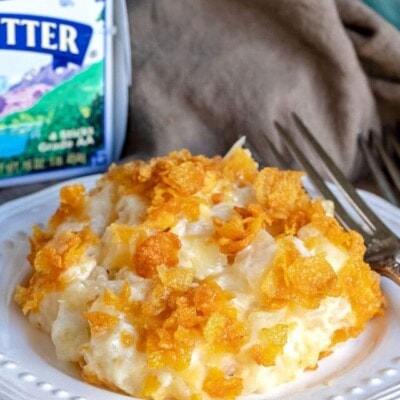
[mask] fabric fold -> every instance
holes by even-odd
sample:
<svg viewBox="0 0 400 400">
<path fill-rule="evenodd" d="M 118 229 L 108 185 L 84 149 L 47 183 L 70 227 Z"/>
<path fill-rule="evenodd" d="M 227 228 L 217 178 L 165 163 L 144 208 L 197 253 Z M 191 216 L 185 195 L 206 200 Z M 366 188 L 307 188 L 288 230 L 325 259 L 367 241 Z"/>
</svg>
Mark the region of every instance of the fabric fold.
<svg viewBox="0 0 400 400">
<path fill-rule="evenodd" d="M 133 51 L 132 58 L 134 75 L 131 96 L 129 133 L 125 153 L 149 156 L 160 155 L 185 146 L 195 153 L 222 154 L 242 135 L 263 152 L 267 163 L 271 161 L 267 152 L 263 150 L 262 135 L 267 135 L 282 152 L 289 157 L 272 123 L 277 119 L 291 128 L 290 112 L 294 111 L 301 116 L 346 174 L 353 179 L 360 177 L 365 169 L 357 144 L 358 135 L 371 129 L 380 131 L 382 125 L 395 124 L 400 118 L 398 87 L 400 63 L 400 32 L 361 2 L 354 0 L 263 0 L 202 0 L 197 2 L 181 0 L 148 1 L 128 2 Z"/>
</svg>

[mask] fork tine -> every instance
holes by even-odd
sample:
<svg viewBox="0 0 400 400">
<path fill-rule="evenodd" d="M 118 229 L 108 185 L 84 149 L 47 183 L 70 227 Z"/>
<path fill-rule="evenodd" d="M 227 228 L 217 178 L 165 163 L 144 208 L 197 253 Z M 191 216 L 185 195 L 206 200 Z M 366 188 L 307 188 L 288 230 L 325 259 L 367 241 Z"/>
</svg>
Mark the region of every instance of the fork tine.
<svg viewBox="0 0 400 400">
<path fill-rule="evenodd" d="M 369 166 L 377 184 L 381 190 L 382 194 L 387 200 L 396 205 L 398 205 L 397 199 L 395 193 L 394 193 L 388 180 L 382 170 L 376 157 L 369 147 L 365 138 L 360 135 L 358 139 L 361 150 L 365 158 L 368 165 Z"/>
<path fill-rule="evenodd" d="M 255 159 L 259 166 L 263 167 L 265 166 L 265 162 L 263 158 L 255 146 L 253 146 L 252 142 L 248 140 L 246 140 L 246 146 L 250 151 L 254 159 Z"/>
<path fill-rule="evenodd" d="M 265 159 L 265 154 L 261 156 L 258 149 L 260 148 L 262 149 L 267 148 L 274 159 L 272 165 L 276 166 L 280 169 L 290 169 L 289 163 L 283 158 L 281 154 L 276 147 L 272 142 L 266 135 L 260 134 L 250 140 L 246 141 L 246 145 L 252 153 L 258 164 L 262 166 L 266 166 Z M 261 141 L 265 143 L 261 143 Z"/>
<path fill-rule="evenodd" d="M 335 212 L 339 220 L 347 230 L 360 230 L 360 226 L 358 225 L 344 208 L 326 184 L 324 180 L 321 176 L 307 159 L 291 137 L 288 131 L 284 128 L 275 120 L 275 126 L 281 134 L 287 146 L 302 167 L 307 173 L 310 178 L 314 183 L 316 187 L 320 192 L 322 196 L 335 202 Z M 366 242 L 370 242 L 372 238 L 370 234 L 364 233 L 363 235 Z"/>
<path fill-rule="evenodd" d="M 383 163 L 387 169 L 388 172 L 396 188 L 400 191 L 400 173 L 399 169 L 393 160 L 385 149 L 380 141 L 376 141 L 376 143 L 375 144 L 380 155 Z"/>
<path fill-rule="evenodd" d="M 293 117 L 303 137 L 321 158 L 330 176 L 352 206 L 357 210 L 359 215 L 368 226 L 379 235 L 382 234 L 386 236 L 389 235 L 393 236 L 393 232 L 387 227 L 365 203 L 358 194 L 352 184 L 347 179 L 339 169 L 327 153 L 325 152 L 309 130 L 297 114 L 293 113 Z"/>
<path fill-rule="evenodd" d="M 263 138 L 268 145 L 270 150 L 274 157 L 276 162 L 276 165 L 281 169 L 288 169 L 290 168 L 289 164 L 282 156 L 270 139 L 265 135 L 262 135 Z"/>
<path fill-rule="evenodd" d="M 393 149 L 395 154 L 397 154 L 397 156 L 400 160 L 400 142 L 395 139 L 394 135 L 389 135 L 387 139 L 389 146 Z"/>
</svg>

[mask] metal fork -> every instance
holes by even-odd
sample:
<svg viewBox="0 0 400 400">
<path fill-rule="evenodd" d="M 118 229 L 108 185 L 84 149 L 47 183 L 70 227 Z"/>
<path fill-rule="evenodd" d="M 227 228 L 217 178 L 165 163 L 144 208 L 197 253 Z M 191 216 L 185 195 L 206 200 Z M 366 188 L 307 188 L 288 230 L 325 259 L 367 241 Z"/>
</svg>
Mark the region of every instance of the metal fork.
<svg viewBox="0 0 400 400">
<path fill-rule="evenodd" d="M 400 207 L 400 166 L 396 164 L 395 159 L 400 160 L 400 144 L 394 135 L 394 132 L 388 129 L 383 129 L 383 140 L 379 139 L 375 132 L 370 131 L 368 140 L 360 135 L 359 138 L 359 146 L 381 191 L 382 195 L 389 201 Z"/>
<path fill-rule="evenodd" d="M 365 261 L 370 264 L 372 269 L 400 285 L 400 238 L 388 228 L 376 214 L 370 209 L 351 184 L 318 142 L 299 116 L 294 113 L 292 115 L 297 129 L 306 143 L 320 159 L 328 174 L 342 193 L 355 213 L 364 224 L 360 225 L 347 209 L 343 206 L 314 166 L 310 162 L 295 142 L 289 130 L 275 120 L 275 125 L 288 149 L 308 175 L 316 188 L 324 198 L 334 201 L 335 205 L 335 215 L 346 230 L 355 230 L 363 236 L 366 247 Z M 269 147 L 277 158 L 284 162 L 276 148 Z"/>
</svg>

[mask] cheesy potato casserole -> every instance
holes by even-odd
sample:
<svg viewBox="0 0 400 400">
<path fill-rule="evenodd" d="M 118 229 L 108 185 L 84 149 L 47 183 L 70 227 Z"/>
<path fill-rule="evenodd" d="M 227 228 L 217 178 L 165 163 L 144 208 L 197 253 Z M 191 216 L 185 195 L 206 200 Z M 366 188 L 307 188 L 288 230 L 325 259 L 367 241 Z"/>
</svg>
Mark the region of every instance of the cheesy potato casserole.
<svg viewBox="0 0 400 400">
<path fill-rule="evenodd" d="M 302 187 L 300 172 L 267 168 L 260 170 L 248 150 L 236 146 L 223 158 L 192 155 L 187 149 L 145 162 L 135 161 L 111 168 L 88 193 L 79 183 L 61 188 L 59 206 L 45 228 L 34 227 L 28 259 L 33 269 L 29 284 L 16 288 L 15 299 L 31 322 L 51 335 L 58 359 L 78 364 L 84 381 L 138 398 L 165 399 L 230 399 L 254 393 L 266 393 L 274 387 L 293 380 L 306 370 L 317 368 L 319 360 L 331 353 L 337 344 L 358 335 L 365 328 L 367 321 L 382 310 L 383 300 L 378 277 L 363 260 L 365 249 L 361 236 L 355 232 L 345 232 L 321 199 L 312 200 Z"/>
</svg>

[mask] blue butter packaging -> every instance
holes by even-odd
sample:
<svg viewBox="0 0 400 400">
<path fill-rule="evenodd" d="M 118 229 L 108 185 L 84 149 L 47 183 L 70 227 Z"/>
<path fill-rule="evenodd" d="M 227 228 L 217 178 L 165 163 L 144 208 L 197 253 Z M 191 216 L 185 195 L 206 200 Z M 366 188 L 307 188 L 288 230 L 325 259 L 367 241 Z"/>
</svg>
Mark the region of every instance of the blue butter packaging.
<svg viewBox="0 0 400 400">
<path fill-rule="evenodd" d="M 111 162 L 117 159 L 121 151 L 125 136 L 128 107 L 128 92 L 131 76 L 129 33 L 125 0 L 0 0 L 0 186 L 4 186 L 71 177 L 105 170 Z"/>
</svg>

